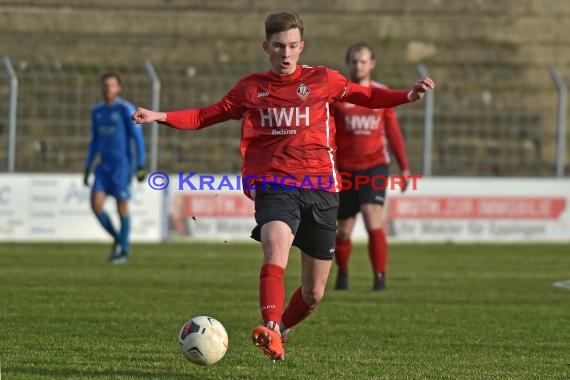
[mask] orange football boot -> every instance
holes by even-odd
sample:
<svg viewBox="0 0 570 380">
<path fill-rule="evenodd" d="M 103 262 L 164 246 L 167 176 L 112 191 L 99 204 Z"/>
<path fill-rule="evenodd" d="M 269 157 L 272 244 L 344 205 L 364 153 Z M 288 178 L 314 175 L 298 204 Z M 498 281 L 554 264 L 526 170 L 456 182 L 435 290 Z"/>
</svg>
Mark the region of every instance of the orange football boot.
<svg viewBox="0 0 570 380">
<path fill-rule="evenodd" d="M 252 340 L 255 346 L 263 350 L 264 354 L 272 360 L 284 360 L 285 353 L 281 339 L 281 336 L 279 332 L 270 329 L 264 326 L 258 326 L 253 330 L 252 335 Z"/>
</svg>

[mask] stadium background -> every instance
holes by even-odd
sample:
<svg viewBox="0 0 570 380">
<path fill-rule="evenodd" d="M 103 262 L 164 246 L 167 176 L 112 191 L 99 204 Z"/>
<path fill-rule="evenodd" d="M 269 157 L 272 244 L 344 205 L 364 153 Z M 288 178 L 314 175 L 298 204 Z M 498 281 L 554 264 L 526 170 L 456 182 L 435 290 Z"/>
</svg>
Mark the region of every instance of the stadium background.
<svg viewBox="0 0 570 380">
<path fill-rule="evenodd" d="M 423 64 L 438 84 L 435 100 L 435 125 L 431 163 L 433 175 L 476 176 L 553 176 L 555 172 L 557 92 L 549 74 L 549 68 L 556 68 L 566 80 L 570 74 L 569 3 L 551 0 L 453 1 L 449 0 L 365 1 L 318 1 L 286 3 L 302 14 L 306 23 L 304 63 L 331 66 L 344 72 L 343 57 L 345 47 L 356 41 L 367 41 L 377 49 L 379 58 L 377 79 L 395 87 L 408 85 L 416 75 L 416 64 Z M 219 99 L 238 78 L 249 71 L 267 69 L 266 60 L 260 46 L 263 35 L 262 23 L 266 14 L 285 5 L 278 1 L 237 1 L 127 0 L 118 2 L 66 0 L 0 0 L 0 53 L 10 57 L 19 79 L 15 170 L 19 172 L 81 172 L 89 135 L 88 116 L 90 108 L 98 99 L 98 75 L 110 69 L 123 74 L 125 97 L 140 105 L 150 106 L 151 83 L 142 65 L 147 58 L 155 67 L 162 85 L 160 104 L 162 109 L 199 106 Z M 188 162 L 197 172 L 230 173 L 239 172 L 238 129 L 235 122 L 190 136 L 163 128 L 159 129 L 157 169 L 188 172 Z M 401 107 L 399 112 L 413 171 L 422 172 L 423 106 Z M 6 161 L 8 78 L 2 69 L 0 121 L 0 162 Z"/>
<path fill-rule="evenodd" d="M 337 379 L 569 379 L 570 323 L 568 312 L 570 216 L 570 182 L 567 169 L 556 179 L 556 151 L 561 147 L 568 168 L 570 140 L 557 137 L 557 91 L 548 70 L 555 68 L 568 83 L 570 76 L 570 2 L 557 0 L 398 0 L 303 1 L 63 0 L 0 0 L 0 341 L 0 378 L 10 379 L 225 379 L 230 378 Z M 330 291 L 317 311 L 292 332 L 285 362 L 277 364 L 264 360 L 248 337 L 258 318 L 259 246 L 234 241 L 214 232 L 219 242 L 142 244 L 145 239 L 159 242 L 166 204 L 157 192 L 136 184 L 133 202 L 133 250 L 129 265 L 111 266 L 105 262 L 109 241 L 89 210 L 89 193 L 81 178 L 90 131 L 89 112 L 99 97 L 99 74 L 111 70 L 123 75 L 125 98 L 150 107 L 153 89 L 148 70 L 151 64 L 161 82 L 160 107 L 164 109 L 198 106 L 217 100 L 245 72 L 268 68 L 261 47 L 264 16 L 285 6 L 300 11 L 306 25 L 304 63 L 328 65 L 345 72 L 343 58 L 346 45 L 363 40 L 375 46 L 380 60 L 376 79 L 394 87 L 410 85 L 421 63 L 436 81 L 431 172 L 426 193 L 391 194 L 388 199 L 409 201 L 423 196 L 443 202 L 452 195 L 470 201 L 486 196 L 500 198 L 502 207 L 521 198 L 514 208 L 498 208 L 496 217 L 465 221 L 505 227 L 489 240 L 471 236 L 477 244 L 431 244 L 417 242 L 390 245 L 389 292 L 370 294 L 370 269 L 365 244 L 355 244 L 351 264 L 351 290 L 345 293 Z M 170 173 L 195 171 L 216 174 L 236 174 L 240 167 L 238 123 L 230 122 L 192 134 L 158 128 L 156 169 Z M 180 325 L 195 315 L 211 315 L 223 322 L 231 338 L 227 357 L 211 368 L 194 367 L 182 360 L 176 340 Z M 251 224 L 251 202 L 240 193 L 211 209 L 213 193 L 179 193 L 178 201 L 204 201 L 185 205 L 182 225 L 205 234 L 213 216 L 227 223 L 242 217 L 243 223 L 232 235 L 248 238 L 246 220 Z M 428 101 L 398 109 L 413 173 L 423 173 L 425 107 Z M 519 245 L 504 240 L 509 228 L 526 225 L 535 228 L 549 227 L 559 243 L 530 243 L 531 229 L 518 232 Z M 10 62 L 18 79 L 14 145 L 10 143 Z M 285 284 L 290 292 L 301 281 L 298 254 L 292 251 Z M 420 222 L 434 227 L 464 223 L 437 213 Z M 152 153 L 152 128 L 146 128 L 147 150 Z M 466 211 L 462 202 L 447 210 Z M 32 221 L 42 224 L 39 230 L 30 229 Z M 15 152 L 12 173 L 9 154 Z"/>
<path fill-rule="evenodd" d="M 485 219 L 484 229 L 491 231 L 493 222 L 503 220 L 514 233 L 488 236 L 488 240 L 525 240 L 532 235 L 536 241 L 570 239 L 569 182 L 551 182 L 553 177 L 564 177 L 569 155 L 570 133 L 566 133 L 568 97 L 559 91 L 570 74 L 569 5 L 552 1 L 472 1 L 312 1 L 287 3 L 301 13 L 306 23 L 306 49 L 301 61 L 306 64 L 330 66 L 344 72 L 344 48 L 356 41 L 366 41 L 376 48 L 379 62 L 376 79 L 393 87 L 408 87 L 413 79 L 428 72 L 439 85 L 422 103 L 397 109 L 413 173 L 425 175 L 421 183 L 433 191 L 411 193 L 425 198 L 406 198 L 407 206 L 416 209 L 427 202 L 441 212 L 419 215 L 397 213 L 402 202 L 393 193 L 394 207 L 387 207 L 388 226 L 399 217 L 415 219 L 414 235 L 401 235 L 407 242 L 424 238 L 454 241 L 470 228 L 465 219 Z M 219 100 L 238 78 L 251 71 L 268 69 L 261 47 L 264 16 L 283 5 L 276 1 L 123 1 L 110 4 L 105 1 L 14 1 L 0 0 L 0 38 L 3 70 L 0 82 L 0 147 L 0 160 L 4 172 L 45 174 L 58 172 L 62 191 L 51 195 L 55 202 L 36 205 L 37 194 L 54 190 L 21 182 L 4 177 L 4 205 L 8 193 L 21 195 L 10 203 L 14 209 L 29 203 L 30 213 L 6 219 L 0 227 L 3 239 L 30 236 L 35 240 L 106 239 L 89 214 L 87 189 L 78 190 L 89 135 L 89 109 L 99 100 L 99 76 L 113 70 L 124 78 L 124 97 L 140 106 L 168 110 L 200 106 Z M 252 224 L 252 204 L 245 205 L 241 195 L 211 196 L 173 191 L 171 186 L 162 204 L 155 193 L 151 202 L 135 202 L 133 236 L 136 242 L 190 236 L 217 240 L 246 239 Z M 233 174 L 240 173 L 239 122 L 231 121 L 195 134 L 164 128 L 145 128 L 149 170 L 172 173 Z M 493 215 L 457 214 L 449 208 L 480 208 L 481 196 L 500 197 L 499 202 L 482 204 L 488 209 L 506 210 Z M 64 233 L 83 224 L 92 234 Z M 465 202 L 446 206 L 446 197 L 461 196 Z M 529 178 L 527 182 L 493 182 L 497 178 Z M 392 236 L 407 228 L 401 223 L 390 230 Z M 141 186 L 134 188 L 140 199 L 148 199 Z M 365 239 L 365 233 L 360 223 L 355 237 Z M 474 242 L 487 233 L 467 233 Z M 527 189 L 517 199 L 508 197 L 519 189 Z M 444 185 L 450 191 L 437 197 L 438 189 Z M 436 182 L 441 178 L 456 178 L 456 182 Z M 12 85 L 15 77 L 18 81 L 17 98 Z M 67 207 L 77 194 L 75 208 Z M 492 191 L 474 191 L 478 186 Z M 485 180 L 467 182 L 471 177 Z M 428 219 L 443 219 L 442 224 Z"/>
</svg>

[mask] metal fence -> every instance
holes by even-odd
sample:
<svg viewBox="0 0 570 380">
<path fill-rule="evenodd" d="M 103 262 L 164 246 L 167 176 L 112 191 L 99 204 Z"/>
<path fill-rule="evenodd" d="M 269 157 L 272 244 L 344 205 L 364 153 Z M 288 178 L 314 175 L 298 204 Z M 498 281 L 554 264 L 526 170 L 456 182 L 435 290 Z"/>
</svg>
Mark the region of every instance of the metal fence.
<svg viewBox="0 0 570 380">
<path fill-rule="evenodd" d="M 427 72 L 438 81 L 438 88 L 423 103 L 398 108 L 398 116 L 405 139 L 412 171 L 429 175 L 518 176 L 564 176 L 568 159 L 565 155 L 569 135 L 565 133 L 567 117 L 566 85 L 560 72 L 512 67 L 433 67 L 407 65 L 399 67 L 380 67 L 377 79 L 393 87 L 408 87 L 414 78 Z M 0 156 L 1 170 L 23 172 L 82 172 L 85 162 L 85 156 L 90 135 L 90 109 L 100 98 L 100 75 L 109 71 L 117 72 L 123 79 L 123 96 L 130 101 L 144 107 L 168 110 L 202 106 L 216 101 L 222 97 L 238 78 L 250 72 L 265 69 L 261 64 L 241 65 L 217 64 L 205 66 L 154 66 L 148 61 L 132 66 L 74 66 L 55 63 L 38 63 L 16 62 L 11 73 L 9 57 L 4 57 L 0 78 Z M 239 150 L 240 129 L 239 122 L 232 121 L 194 133 L 153 126 L 145 129 L 150 170 L 221 173 L 238 172 L 241 165 Z M 10 110 L 15 78 L 17 87 L 15 114 Z M 14 136 L 10 134 L 10 125 L 15 122 Z M 12 150 L 14 161 L 9 159 Z"/>
</svg>

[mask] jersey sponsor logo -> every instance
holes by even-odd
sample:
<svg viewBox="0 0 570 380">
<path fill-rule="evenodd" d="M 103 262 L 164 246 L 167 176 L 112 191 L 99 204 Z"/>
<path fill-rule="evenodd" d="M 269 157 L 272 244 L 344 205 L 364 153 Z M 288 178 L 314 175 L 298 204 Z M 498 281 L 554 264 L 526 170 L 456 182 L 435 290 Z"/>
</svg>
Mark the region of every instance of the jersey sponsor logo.
<svg viewBox="0 0 570 380">
<path fill-rule="evenodd" d="M 272 135 L 293 135 L 297 134 L 297 131 L 294 129 L 272 129 Z"/>
<path fill-rule="evenodd" d="M 270 96 L 269 95 L 269 91 L 265 91 L 258 89 L 257 97 L 259 98 L 264 97 Z"/>
<path fill-rule="evenodd" d="M 303 111 L 298 107 L 286 107 L 282 108 L 277 108 L 259 109 L 260 115 L 261 127 L 263 128 L 267 127 L 272 128 L 289 127 L 293 127 L 297 128 L 302 126 L 309 127 L 310 119 L 310 108 L 305 106 Z M 304 121 L 304 125 L 301 125 L 301 121 Z"/>
<path fill-rule="evenodd" d="M 376 115 L 369 115 L 365 116 L 359 115 L 353 115 L 351 116 L 345 116 L 345 121 L 346 129 L 355 132 L 355 133 L 372 131 L 373 130 L 377 130 L 381 121 L 381 117 Z"/>
<path fill-rule="evenodd" d="M 98 132 L 102 135 L 111 135 L 115 133 L 116 129 L 117 128 L 113 125 L 102 125 L 98 127 Z"/>
<path fill-rule="evenodd" d="M 306 101 L 310 93 L 310 89 L 304 84 L 303 83 L 299 85 L 296 92 L 299 97 L 302 101 Z"/>
</svg>

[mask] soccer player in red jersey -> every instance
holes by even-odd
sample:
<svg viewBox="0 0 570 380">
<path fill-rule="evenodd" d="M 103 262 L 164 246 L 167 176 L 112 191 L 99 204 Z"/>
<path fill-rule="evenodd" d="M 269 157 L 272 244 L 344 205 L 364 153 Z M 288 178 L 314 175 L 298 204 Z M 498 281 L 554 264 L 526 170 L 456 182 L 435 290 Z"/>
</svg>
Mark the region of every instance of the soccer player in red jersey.
<svg viewBox="0 0 570 380">
<path fill-rule="evenodd" d="M 388 249 L 385 231 L 382 227 L 383 221 L 382 215 L 388 181 L 388 167 L 390 160 L 388 145 L 396 158 L 402 175 L 406 177 L 410 174 L 404 142 L 398 123 L 395 110 L 391 108 L 372 109 L 345 102 L 336 102 L 333 107 L 334 118 L 337 129 L 336 139 L 338 168 L 341 173 L 346 173 L 348 179 L 363 176 L 370 179 L 356 188 L 355 181 L 340 192 L 340 202 L 335 257 L 338 268 L 338 274 L 335 289 L 343 290 L 348 288 L 348 263 L 352 248 L 351 237 L 355 224 L 357 214 L 361 212 L 369 238 L 368 247 L 369 256 L 374 275 L 373 291 L 386 290 L 386 272 L 388 260 Z M 370 88 L 387 88 L 382 84 L 372 81 L 371 76 L 376 64 L 374 51 L 368 44 L 358 43 L 351 46 L 345 55 L 351 82 Z"/>
<path fill-rule="evenodd" d="M 168 112 L 157 112 L 139 108 L 132 116 L 138 124 L 156 121 L 174 128 L 196 130 L 231 119 L 242 119 L 241 132 L 242 175 L 244 191 L 255 203 L 256 228 L 252 232 L 252 238 L 261 242 L 264 257 L 260 272 L 259 295 L 261 313 L 264 323 L 253 330 L 252 337 L 254 344 L 273 360 L 283 359 L 285 354 L 283 346 L 288 330 L 306 318 L 314 309 L 323 296 L 334 253 L 339 181 L 335 159 L 335 127 L 330 111 L 331 104 L 340 99 L 372 108 L 389 108 L 418 100 L 434 85 L 429 77 L 416 81 L 412 90 L 392 90 L 365 87 L 352 83 L 335 71 L 322 67 L 301 66 L 297 63 L 304 46 L 302 21 L 295 12 L 277 12 L 268 16 L 265 22 L 266 40 L 262 43 L 271 65 L 271 70 L 245 76 L 217 103 L 197 109 Z M 284 274 L 292 244 L 300 248 L 302 268 L 301 285 L 293 294 L 286 309 L 285 304 Z"/>
</svg>

